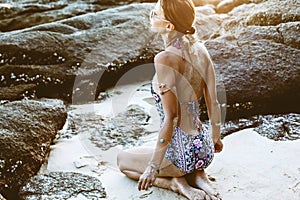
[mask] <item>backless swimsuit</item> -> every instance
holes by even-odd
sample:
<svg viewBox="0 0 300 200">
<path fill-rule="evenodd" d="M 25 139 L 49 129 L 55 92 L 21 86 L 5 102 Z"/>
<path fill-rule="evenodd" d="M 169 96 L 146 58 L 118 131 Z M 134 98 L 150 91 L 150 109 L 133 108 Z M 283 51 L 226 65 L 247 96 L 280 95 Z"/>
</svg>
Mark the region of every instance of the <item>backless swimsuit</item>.
<svg viewBox="0 0 300 200">
<path fill-rule="evenodd" d="M 214 155 L 214 147 L 212 139 L 209 133 L 205 127 L 200 128 L 198 121 L 200 112 L 199 105 L 199 98 L 198 100 L 186 102 L 179 102 L 180 106 L 186 105 L 187 109 L 187 113 L 192 115 L 194 127 L 198 132 L 198 135 L 191 135 L 185 132 L 178 126 L 175 127 L 171 141 L 168 146 L 165 156 L 168 159 L 183 172 L 186 174 L 194 171 L 195 170 L 202 170 L 206 168 L 212 162 Z M 153 98 L 154 96 L 156 106 L 160 117 L 161 127 L 164 119 L 164 111 L 162 106 L 162 102 L 160 96 L 156 93 L 151 84 L 151 91 Z"/>
</svg>

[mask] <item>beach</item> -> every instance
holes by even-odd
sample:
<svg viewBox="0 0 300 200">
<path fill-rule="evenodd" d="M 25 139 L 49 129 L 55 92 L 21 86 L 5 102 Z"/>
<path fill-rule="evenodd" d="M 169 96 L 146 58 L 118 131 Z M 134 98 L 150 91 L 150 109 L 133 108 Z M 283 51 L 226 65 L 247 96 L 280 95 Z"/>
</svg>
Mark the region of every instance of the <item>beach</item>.
<svg viewBox="0 0 300 200">
<path fill-rule="evenodd" d="M 117 164 L 117 154 L 122 150 L 141 145 L 153 145 L 158 133 L 160 121 L 150 91 L 150 78 L 155 74 L 153 64 L 154 56 L 165 49 L 160 35 L 152 31 L 149 22 L 149 13 L 156 6 L 153 0 L 119 1 L 77 0 L 43 1 L 36 0 L 24 1 L 3 0 L 0 4 L 0 165 L 0 199 L 14 200 L 19 199 L 112 199 L 120 200 L 135 199 L 186 199 L 170 191 L 153 187 L 148 191 L 138 191 L 136 182 L 131 180 L 119 171 Z M 212 184 L 225 200 L 300 199 L 300 161 L 298 154 L 300 147 L 300 92 L 300 43 L 299 36 L 300 2 L 295 0 L 195 0 L 195 26 L 198 40 L 205 45 L 212 59 L 216 74 L 217 92 L 225 122 L 222 126 L 223 152 L 216 154 L 212 163 L 206 170 Z M 200 107 L 203 111 L 201 115 L 205 126 L 208 124 L 204 102 Z"/>
<path fill-rule="evenodd" d="M 300 141 L 274 141 L 260 135 L 251 128 L 239 131 L 227 136 L 223 139 L 224 147 L 223 152 L 216 154 L 212 163 L 206 171 L 210 179 L 214 180 L 211 185 L 221 194 L 223 200 L 262 200 L 266 199 L 279 200 L 283 199 L 296 200 L 300 198 L 300 160 L 297 155 L 300 150 Z M 109 144 L 107 150 L 100 149 L 91 138 L 92 132 L 97 125 L 95 120 L 93 127 L 85 127 L 84 131 L 72 136 L 66 137 L 59 137 L 52 146 L 47 162 L 42 167 L 39 174 L 55 171 L 73 172 L 77 172 L 89 175 L 98 178 L 102 183 L 107 195 L 105 199 L 114 200 L 121 200 L 128 199 L 132 200 L 143 199 L 155 200 L 162 199 L 185 199 L 185 197 L 166 190 L 153 187 L 147 191 L 138 191 L 136 182 L 128 178 L 120 172 L 117 166 L 116 156 L 121 150 L 135 145 L 131 143 L 127 146 L 115 144 Z M 69 110 L 74 115 L 80 115 L 97 116 L 101 119 L 113 118 L 126 109 L 126 107 L 133 104 L 138 105 L 144 109 L 151 117 L 148 124 L 144 126 L 145 130 L 151 133 L 137 138 L 136 144 L 142 144 L 154 142 L 159 128 L 159 121 L 149 88 L 148 82 L 138 82 L 133 84 L 116 87 L 107 91 L 109 97 L 102 101 L 84 104 L 74 105 L 70 105 Z M 87 199 L 82 195 L 78 195 L 75 199 Z M 66 126 L 60 134 L 66 131 Z"/>
</svg>

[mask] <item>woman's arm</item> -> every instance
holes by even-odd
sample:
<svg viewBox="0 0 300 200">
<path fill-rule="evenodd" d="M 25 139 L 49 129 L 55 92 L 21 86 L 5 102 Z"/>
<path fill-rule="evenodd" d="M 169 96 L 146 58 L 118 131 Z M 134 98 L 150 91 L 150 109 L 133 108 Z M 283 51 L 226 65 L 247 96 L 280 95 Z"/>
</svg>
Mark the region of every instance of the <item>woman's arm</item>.
<svg viewBox="0 0 300 200">
<path fill-rule="evenodd" d="M 208 115 L 212 129 L 212 138 L 215 145 L 215 149 L 216 153 L 221 151 L 223 147 L 222 143 L 220 139 L 221 118 L 221 114 L 220 105 L 217 98 L 216 81 L 215 73 L 214 69 L 213 64 L 208 54 L 207 56 L 207 60 L 208 64 L 206 70 L 204 80 L 205 80 L 204 93 L 205 100 L 208 113 Z"/>
<path fill-rule="evenodd" d="M 178 117 L 177 115 L 178 105 L 175 88 L 175 75 L 174 68 L 169 66 L 174 66 L 174 62 L 167 53 L 161 53 L 156 56 L 154 61 L 157 78 L 159 84 L 163 84 L 159 89 L 161 93 L 161 98 L 165 116 L 164 121 L 160 130 L 158 136 L 154 152 L 148 166 L 145 171 L 140 178 L 140 182 L 138 186 L 139 189 L 144 188 L 149 188 L 154 181 L 166 152 L 168 144 L 171 140 L 175 126 L 177 125 L 177 121 Z"/>
</svg>

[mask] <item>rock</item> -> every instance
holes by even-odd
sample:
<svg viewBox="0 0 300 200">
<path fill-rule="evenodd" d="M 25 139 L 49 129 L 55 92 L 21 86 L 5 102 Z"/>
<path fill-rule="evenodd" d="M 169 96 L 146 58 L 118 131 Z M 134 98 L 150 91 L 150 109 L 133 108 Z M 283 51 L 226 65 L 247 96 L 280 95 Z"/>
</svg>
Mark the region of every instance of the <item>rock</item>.
<svg viewBox="0 0 300 200">
<path fill-rule="evenodd" d="M 219 4 L 222 0 L 193 0 L 195 6 L 203 6 L 209 4 L 210 4 L 215 6 Z"/>
<path fill-rule="evenodd" d="M 289 114 L 267 115 L 261 115 L 253 116 L 248 118 L 244 118 L 226 121 L 221 127 L 221 136 L 222 138 L 238 131 L 249 128 L 254 128 L 254 130 L 261 135 L 270 139 L 277 141 L 296 140 L 300 139 L 300 114 L 294 113 Z M 208 120 L 203 123 L 208 127 Z"/>
<path fill-rule="evenodd" d="M 222 16 L 215 14 L 215 11 L 209 6 L 205 6 L 201 7 L 197 7 L 196 10 L 196 20 L 195 27 L 196 25 L 198 35 L 201 40 L 208 40 L 212 38 L 212 36 L 213 36 L 218 33 L 221 27 L 222 21 L 223 20 Z"/>
<path fill-rule="evenodd" d="M 290 111 L 299 111 L 297 106 L 300 96 L 297 91 L 300 86 L 300 81 L 299 65 L 294 65 L 299 62 L 299 50 L 290 47 L 283 44 L 273 42 L 269 40 L 237 40 L 229 38 L 225 38 L 207 42 L 207 46 L 211 54 L 215 65 L 220 87 L 224 84 L 227 98 L 227 115 L 228 119 L 233 118 L 237 118 L 254 115 L 259 113 L 263 114 Z"/>
<path fill-rule="evenodd" d="M 299 31 L 299 22 L 292 22 L 282 23 L 276 26 L 267 26 L 249 25 L 245 24 L 249 16 L 251 16 L 254 10 L 261 10 L 262 4 L 249 4 L 237 7 L 232 12 L 233 16 L 229 16 L 223 20 L 219 34 L 220 36 L 207 41 L 206 45 L 211 55 L 215 65 L 220 89 L 225 87 L 227 100 L 227 119 L 244 117 L 259 114 L 265 114 L 293 112 L 300 112 L 297 103 L 300 99 L 298 89 L 300 85 L 300 70 L 299 45 L 299 40 L 296 36 Z M 294 3 L 290 1 L 290 4 L 283 3 L 283 10 L 290 10 L 290 13 L 295 13 Z"/>
<path fill-rule="evenodd" d="M 260 134 L 269 138 L 277 141 L 292 140 L 300 139 L 300 114 L 292 113 L 284 115 L 271 115 L 259 116 L 258 120 L 262 122 L 259 126 L 254 129 L 256 131 Z"/>
<path fill-rule="evenodd" d="M 106 195 L 105 189 L 104 189 L 100 180 L 94 177 L 78 173 L 72 172 L 51 172 L 48 174 L 42 174 L 32 177 L 20 191 L 20 200 L 47 199 L 73 199 L 77 198 L 82 199 L 105 199 Z"/>
<path fill-rule="evenodd" d="M 281 23 L 293 22 L 300 21 L 300 2 L 297 0 L 288 0 L 284 1 L 278 0 L 271 0 L 261 3 L 248 12 L 250 13 L 249 14 L 245 22 L 249 25 L 268 26 L 272 26 L 277 25 Z"/>
<path fill-rule="evenodd" d="M 233 120 L 229 120 L 224 123 L 221 127 L 221 137 L 224 138 L 224 137 L 236 132 L 237 132 L 244 129 L 250 128 L 254 128 L 258 126 L 263 122 L 257 119 L 259 118 L 256 116 L 251 116 L 253 117 L 237 119 Z"/>
<path fill-rule="evenodd" d="M 30 100 L 23 100 L 21 101 L 8 102 L 3 105 L 0 105 L 0 161 L 0 193 L 9 199 L 17 199 L 16 195 L 17 195 L 20 187 L 28 181 L 28 179 L 37 173 L 44 162 L 50 150 L 50 145 L 56 135 L 57 131 L 63 127 L 66 117 L 66 111 L 62 102 L 58 100 L 47 100 L 52 104 Z"/>
<path fill-rule="evenodd" d="M 92 12 L 97 12 L 109 8 L 126 4 L 133 2 L 131 1 L 121 1 L 105 0 L 107 1 L 99 0 L 79 0 L 43 1 L 34 0 L 32 1 L 27 1 L 12 3 L 0 4 L 0 31 L 5 32 L 27 28 L 42 24 L 53 22 L 73 17 Z M 143 2 L 143 0 L 137 0 L 134 2 Z"/>
<path fill-rule="evenodd" d="M 36 85 L 34 84 L 21 84 L 23 85 L 19 85 L 7 87 L 1 87 L 0 94 L 0 99 L 11 100 L 20 100 L 24 98 L 25 97 L 29 98 L 33 98 L 35 97 L 36 89 Z"/>
<path fill-rule="evenodd" d="M 0 200 L 6 200 L 1 194 L 0 195 Z"/>
<path fill-rule="evenodd" d="M 118 80 L 122 74 L 132 68 L 133 63 L 150 62 L 157 49 L 148 47 L 154 44 L 153 39 L 155 34 L 149 32 L 148 18 L 149 12 L 153 7 L 153 4 L 131 4 L 131 5 L 114 8 L 94 13 L 90 13 L 74 17 L 21 30 L 0 34 L 1 43 L 0 46 L 0 73 L 3 77 L 0 82 L 0 87 L 10 87 L 13 85 L 28 84 L 32 83 L 38 86 L 35 88 L 37 97 L 59 97 L 70 102 L 89 101 L 96 99 L 100 91 L 112 86 L 114 81 Z M 99 86 L 98 83 L 100 79 L 103 80 Z M 15 75 L 11 79 L 11 74 Z M 107 78 L 101 76 L 107 76 Z"/>
<path fill-rule="evenodd" d="M 149 123 L 150 116 L 146 113 L 145 113 L 144 109 L 137 105 L 131 105 L 125 109 L 127 110 L 119 113 L 115 116 L 110 118 L 104 119 L 98 123 L 100 125 L 96 129 L 92 129 L 88 128 L 91 135 L 91 139 L 94 144 L 101 149 L 106 150 L 111 147 L 117 146 L 118 145 L 122 145 L 126 146 L 131 145 L 139 145 L 143 141 L 137 141 L 138 138 L 145 135 L 150 134 L 150 132 L 146 131 L 145 127 L 143 127 Z"/>
<path fill-rule="evenodd" d="M 214 7 L 212 5 L 208 4 L 208 5 L 197 7 L 195 7 L 196 15 L 196 22 L 197 24 L 199 19 L 200 20 L 203 16 L 204 14 L 204 16 L 208 15 L 212 15 L 216 13 Z M 207 28 L 209 28 L 208 26 Z"/>
<path fill-rule="evenodd" d="M 227 13 L 233 9 L 234 8 L 240 5 L 249 3 L 252 1 L 250 0 L 224 0 L 222 1 L 217 5 L 216 10 L 218 13 Z"/>
<path fill-rule="evenodd" d="M 300 32 L 300 22 L 298 21 L 299 22 L 294 22 L 282 23 L 277 26 L 278 30 L 277 28 L 278 33 L 282 36 L 283 40 L 283 43 L 288 45 L 294 48 L 299 49 L 300 49 L 300 38 L 295 33 Z"/>
<path fill-rule="evenodd" d="M 160 37 L 149 31 L 148 14 L 155 4 L 142 3 L 144 4 L 133 4 L 82 15 L 17 31 L 0 34 L 0 75 L 0 87 L 8 89 L 20 85 L 33 84 L 28 90 L 29 96 L 60 98 L 73 103 L 93 101 L 106 89 L 113 86 L 130 71 L 138 68 L 146 63 L 151 63 L 155 54 L 163 49 Z M 211 6 L 200 7 L 196 8 L 197 16 L 196 25 L 200 40 L 207 40 L 206 44 L 215 64 L 219 82 L 224 85 L 226 91 L 221 95 L 226 96 L 228 105 L 227 114 L 228 118 L 264 113 L 277 113 L 295 111 L 299 96 L 295 90 L 299 85 L 299 64 L 299 39 L 298 34 L 299 30 L 298 11 L 295 1 L 289 0 L 279 4 L 277 0 L 251 1 L 252 3 L 239 5 L 227 14 L 216 14 Z M 154 73 L 152 64 L 149 64 L 146 68 L 127 80 L 134 81 L 150 79 Z M 273 25 L 268 25 L 270 20 L 280 11 L 287 13 Z M 263 18 L 263 23 L 258 20 L 258 13 L 263 13 L 266 9 L 268 18 Z M 23 89 L 15 95 L 16 99 L 25 96 Z M 3 92 L 1 99 L 8 99 Z M 9 93 L 9 99 L 13 99 L 13 93 Z M 297 94 L 291 98 L 293 93 Z"/>
</svg>

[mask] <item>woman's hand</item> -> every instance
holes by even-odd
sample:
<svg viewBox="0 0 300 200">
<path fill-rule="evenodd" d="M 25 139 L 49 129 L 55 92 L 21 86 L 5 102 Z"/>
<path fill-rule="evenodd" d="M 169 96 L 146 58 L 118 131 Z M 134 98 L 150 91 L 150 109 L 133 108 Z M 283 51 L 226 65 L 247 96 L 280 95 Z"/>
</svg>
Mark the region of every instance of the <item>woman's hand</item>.
<svg viewBox="0 0 300 200">
<path fill-rule="evenodd" d="M 144 172 L 140 177 L 138 183 L 138 190 L 147 190 L 151 187 L 152 187 L 153 184 L 155 180 L 158 173 L 158 170 L 152 166 L 148 166 Z"/>
<path fill-rule="evenodd" d="M 223 148 L 223 144 L 220 138 L 214 143 L 215 153 L 217 153 L 221 152 Z"/>
<path fill-rule="evenodd" d="M 220 132 L 221 128 L 220 125 L 213 125 L 212 123 L 212 137 L 214 145 L 215 151 L 215 153 L 217 153 L 221 152 L 223 148 L 223 144 L 220 138 Z"/>
</svg>

